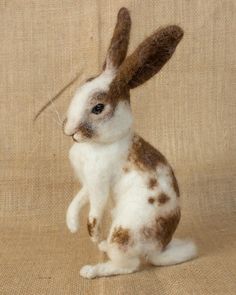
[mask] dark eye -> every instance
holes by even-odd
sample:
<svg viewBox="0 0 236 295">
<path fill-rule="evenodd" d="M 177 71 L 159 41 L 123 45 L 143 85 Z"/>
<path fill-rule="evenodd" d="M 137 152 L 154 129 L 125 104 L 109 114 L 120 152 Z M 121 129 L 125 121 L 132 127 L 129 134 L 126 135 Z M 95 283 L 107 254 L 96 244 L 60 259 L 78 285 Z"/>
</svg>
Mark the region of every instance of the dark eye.
<svg viewBox="0 0 236 295">
<path fill-rule="evenodd" d="M 96 114 L 100 114 L 103 110 L 105 106 L 103 105 L 105 104 L 100 104 L 102 103 L 98 104 L 92 108 L 92 113 Z"/>
</svg>

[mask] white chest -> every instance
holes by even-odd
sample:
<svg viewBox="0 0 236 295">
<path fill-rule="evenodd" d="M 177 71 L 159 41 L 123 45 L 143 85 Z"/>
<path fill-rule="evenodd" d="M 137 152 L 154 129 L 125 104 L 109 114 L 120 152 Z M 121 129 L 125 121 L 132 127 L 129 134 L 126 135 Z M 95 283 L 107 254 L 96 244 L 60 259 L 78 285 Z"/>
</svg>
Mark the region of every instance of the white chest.
<svg viewBox="0 0 236 295">
<path fill-rule="evenodd" d="M 123 165 L 127 158 L 131 141 L 131 136 L 128 136 L 114 143 L 110 144 L 86 143 L 87 142 L 79 143 L 75 143 L 71 148 L 69 153 L 69 157 L 72 165 L 79 179 L 82 183 L 87 182 L 91 175 L 94 175 L 94 177 L 103 177 L 108 178 L 112 182 L 122 170 Z"/>
</svg>

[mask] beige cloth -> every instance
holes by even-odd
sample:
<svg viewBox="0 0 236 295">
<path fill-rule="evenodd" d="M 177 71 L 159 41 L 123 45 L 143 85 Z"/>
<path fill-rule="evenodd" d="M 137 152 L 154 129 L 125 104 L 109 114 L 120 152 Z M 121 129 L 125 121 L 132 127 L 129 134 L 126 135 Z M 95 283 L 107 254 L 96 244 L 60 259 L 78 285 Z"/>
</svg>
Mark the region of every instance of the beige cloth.
<svg viewBox="0 0 236 295">
<path fill-rule="evenodd" d="M 1 171 L 0 218 L 1 225 L 0 238 L 0 295 L 31 294 L 38 295 L 51 294 L 55 295 L 94 294 L 169 294 L 236 294 L 235 216 L 236 168 L 236 102 L 235 98 L 236 60 L 236 4 L 234 0 L 165 1 L 145 0 L 130 1 L 94 0 L 0 0 L 0 77 Z M 182 237 L 192 237 L 199 246 L 200 258 L 184 264 L 168 267 L 151 267 L 135 274 L 91 280 L 82 279 L 79 275 L 79 270 L 83 264 L 101 262 L 105 258 L 89 240 L 85 224 L 86 210 L 83 214 L 79 234 L 69 234 L 65 224 L 65 214 L 68 204 L 79 188 L 74 178 L 67 156 L 72 140 L 63 135 L 58 121 L 64 114 L 76 86 L 86 78 L 97 73 L 101 67 L 113 30 L 118 9 L 123 6 L 130 8 L 133 21 L 129 53 L 149 34 L 160 25 L 179 24 L 185 29 L 185 35 L 172 59 L 157 76 L 141 87 L 132 91 L 132 104 L 136 122 L 136 130 L 165 154 L 175 169 L 182 193 L 182 221 L 175 236 Z M 78 71 L 81 75 L 78 82 L 65 92 L 57 102 L 41 115 L 36 124 L 32 123 L 33 117 L 42 105 L 57 93 Z"/>
</svg>

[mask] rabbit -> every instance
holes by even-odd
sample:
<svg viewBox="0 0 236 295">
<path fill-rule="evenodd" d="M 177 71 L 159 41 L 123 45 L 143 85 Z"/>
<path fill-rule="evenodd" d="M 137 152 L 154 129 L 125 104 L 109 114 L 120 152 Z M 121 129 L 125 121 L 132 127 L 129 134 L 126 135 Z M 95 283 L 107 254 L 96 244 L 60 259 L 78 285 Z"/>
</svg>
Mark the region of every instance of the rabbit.
<svg viewBox="0 0 236 295">
<path fill-rule="evenodd" d="M 126 57 L 128 47 L 131 25 L 130 12 L 125 8 L 121 8 L 118 13 L 117 21 L 101 73 L 94 77 L 89 78 L 76 92 L 69 106 L 63 128 L 64 133 L 72 138 L 75 142 L 71 148 L 69 154 L 70 161 L 82 187 L 68 207 L 66 220 L 69 230 L 74 234 L 79 228 L 79 212 L 89 201 L 90 209 L 87 221 L 88 231 L 92 241 L 98 244 L 99 249 L 107 254 L 109 258 L 107 262 L 83 266 L 80 271 L 81 276 L 88 279 L 99 277 L 132 273 L 138 271 L 143 259 L 155 266 L 177 264 L 194 258 L 197 254 L 197 249 L 193 241 L 184 241 L 172 239 L 180 219 L 180 200 L 178 184 L 173 171 L 170 165 L 162 154 L 137 134 L 133 131 L 133 119 L 130 103 L 130 90 L 144 83 L 157 73 L 170 58 L 183 36 L 183 30 L 175 25 L 160 28 L 142 42 L 132 54 Z M 112 222 L 107 239 L 102 241 L 100 237 L 100 225 L 109 196 L 113 198 L 115 205 L 112 211 Z"/>
</svg>

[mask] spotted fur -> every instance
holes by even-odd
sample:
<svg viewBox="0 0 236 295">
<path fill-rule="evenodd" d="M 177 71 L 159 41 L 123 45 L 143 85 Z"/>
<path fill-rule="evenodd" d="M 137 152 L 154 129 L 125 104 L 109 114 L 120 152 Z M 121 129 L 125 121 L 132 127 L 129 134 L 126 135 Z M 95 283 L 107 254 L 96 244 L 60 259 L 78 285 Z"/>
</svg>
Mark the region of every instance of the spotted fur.
<svg viewBox="0 0 236 295">
<path fill-rule="evenodd" d="M 149 179 L 148 186 L 150 189 L 155 189 L 158 185 L 157 179 L 153 177 Z"/>
<path fill-rule="evenodd" d="M 149 197 L 148 200 L 149 203 L 152 204 L 155 202 L 155 198 L 153 197 Z"/>
<path fill-rule="evenodd" d="M 120 225 L 119 227 L 114 229 L 112 233 L 111 239 L 111 243 L 117 244 L 119 248 L 123 250 L 126 250 L 128 246 L 131 242 L 131 238 L 129 229 L 122 228 Z"/>
<path fill-rule="evenodd" d="M 94 233 L 94 229 L 95 229 L 97 223 L 97 219 L 95 218 L 91 219 L 93 220 L 89 220 L 88 218 L 87 222 L 87 226 L 89 235 L 92 237 Z"/>
<path fill-rule="evenodd" d="M 155 171 L 156 168 L 158 164 L 166 164 L 167 162 L 164 156 L 157 150 L 147 142 L 139 136 L 135 135 L 132 140 L 132 144 L 128 158 L 128 161 L 134 164 L 138 169 L 151 171 Z"/>
<path fill-rule="evenodd" d="M 158 197 L 158 203 L 161 205 L 163 205 L 167 203 L 170 199 L 165 193 L 161 193 Z"/>
<path fill-rule="evenodd" d="M 157 216 L 151 225 L 147 226 L 146 225 L 141 229 L 143 236 L 144 234 L 145 239 L 150 239 L 154 242 L 158 243 L 161 247 L 163 249 L 169 244 L 180 220 L 180 210 L 181 209 L 177 208 L 176 209 L 162 216 Z"/>
</svg>

